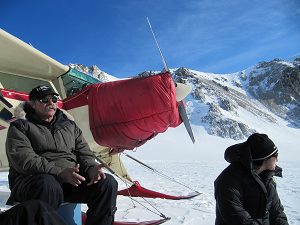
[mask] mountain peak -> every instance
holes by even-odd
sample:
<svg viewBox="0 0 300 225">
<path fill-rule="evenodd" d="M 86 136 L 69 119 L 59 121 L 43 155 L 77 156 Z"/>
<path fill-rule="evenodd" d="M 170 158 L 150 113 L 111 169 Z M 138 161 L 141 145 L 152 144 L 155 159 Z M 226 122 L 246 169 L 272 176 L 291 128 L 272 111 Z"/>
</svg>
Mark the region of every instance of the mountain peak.
<svg viewBox="0 0 300 225">
<path fill-rule="evenodd" d="M 77 69 L 79 71 L 90 75 L 98 79 L 102 82 L 106 82 L 109 81 L 108 76 L 110 76 L 106 73 L 100 70 L 98 66 L 94 65 L 93 65 L 89 67 L 82 64 L 69 64 L 70 67 L 73 68 Z"/>
</svg>

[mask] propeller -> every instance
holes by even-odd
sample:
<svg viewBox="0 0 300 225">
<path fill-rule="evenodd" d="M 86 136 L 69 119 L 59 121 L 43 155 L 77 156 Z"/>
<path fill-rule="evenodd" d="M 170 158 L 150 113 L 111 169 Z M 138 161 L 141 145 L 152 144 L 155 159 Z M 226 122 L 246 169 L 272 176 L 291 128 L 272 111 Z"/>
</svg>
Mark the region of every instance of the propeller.
<svg viewBox="0 0 300 225">
<path fill-rule="evenodd" d="M 185 105 L 184 106 L 183 100 L 191 91 L 191 87 L 190 87 L 187 85 L 180 83 L 176 83 L 175 81 L 176 91 L 176 99 L 179 103 L 178 111 L 181 118 L 190 137 L 193 143 L 195 143 L 195 139 L 193 134 L 189 119 L 188 118 Z M 148 24 L 156 44 L 158 49 L 164 66 L 164 70 L 169 72 L 169 70 L 163 55 L 160 47 L 156 38 L 150 22 L 149 18 L 147 17 Z"/>
<path fill-rule="evenodd" d="M 191 127 L 187 114 L 183 99 L 188 95 L 191 91 L 192 90 L 190 86 L 180 83 L 175 83 L 176 89 L 176 99 L 179 103 L 178 110 L 180 116 L 191 139 L 194 144 L 195 142 L 195 140 Z"/>
</svg>

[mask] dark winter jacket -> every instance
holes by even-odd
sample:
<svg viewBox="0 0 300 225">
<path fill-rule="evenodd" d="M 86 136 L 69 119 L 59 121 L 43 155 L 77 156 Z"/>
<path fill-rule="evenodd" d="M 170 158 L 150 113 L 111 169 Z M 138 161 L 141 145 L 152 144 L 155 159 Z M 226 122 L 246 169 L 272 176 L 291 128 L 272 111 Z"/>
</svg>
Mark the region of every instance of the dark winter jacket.
<svg viewBox="0 0 300 225">
<path fill-rule="evenodd" d="M 88 145 L 82 135 L 81 131 L 77 126 L 74 121 L 70 120 L 62 111 L 58 109 L 55 115 L 55 122 L 49 123 L 39 119 L 33 111 L 29 111 L 26 115 L 26 119 L 18 119 L 10 124 L 8 131 L 6 143 L 6 151 L 10 167 L 9 176 L 9 180 L 10 188 L 12 189 L 16 180 L 21 175 L 30 175 L 42 173 L 49 174 L 56 176 L 65 168 L 72 167 L 79 163 L 81 171 L 86 172 L 92 166 L 96 165 L 95 159 Z"/>
<path fill-rule="evenodd" d="M 265 171 L 258 175 L 252 167 L 252 160 L 249 148 L 244 148 L 243 150 L 230 147 L 225 151 L 225 159 L 231 163 L 218 177 L 215 181 L 216 217 L 215 225 L 288 225 L 287 218 L 285 214 L 276 189 L 276 185 L 273 179 L 273 175 L 281 176 L 281 168 L 277 167 L 275 171 Z"/>
</svg>

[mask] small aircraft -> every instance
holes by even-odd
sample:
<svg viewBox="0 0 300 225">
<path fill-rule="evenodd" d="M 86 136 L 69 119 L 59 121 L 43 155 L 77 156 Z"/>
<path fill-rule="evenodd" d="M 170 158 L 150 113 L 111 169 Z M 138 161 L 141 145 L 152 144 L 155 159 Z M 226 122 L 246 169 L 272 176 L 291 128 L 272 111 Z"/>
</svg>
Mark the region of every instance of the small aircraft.
<svg viewBox="0 0 300 225">
<path fill-rule="evenodd" d="M 144 188 L 130 177 L 119 155 L 123 154 L 136 161 L 140 162 L 122 151 L 131 150 L 144 144 L 158 134 L 164 132 L 170 127 L 177 127 L 183 121 L 193 141 L 192 133 L 186 113 L 183 100 L 191 90 L 186 84 L 176 84 L 168 70 L 153 76 L 114 81 L 103 83 L 90 75 L 80 72 L 75 69 L 60 63 L 41 52 L 0 28 L 0 136 L 0 171 L 8 171 L 8 163 L 5 151 L 5 143 L 7 132 L 10 122 L 15 120 L 14 112 L 20 103 L 28 100 L 28 94 L 31 89 L 39 85 L 49 85 L 61 96 L 57 106 L 71 116 L 83 132 L 84 136 L 98 161 L 104 164 L 109 171 L 131 186 L 121 191 L 117 194 L 134 197 L 178 199 L 192 198 L 200 194 L 196 191 L 187 196 L 174 196 L 161 193 Z M 156 221 L 145 222 L 144 224 L 161 224 L 169 219 L 164 218 Z M 116 224 L 127 224 L 124 222 L 116 222 Z"/>
</svg>

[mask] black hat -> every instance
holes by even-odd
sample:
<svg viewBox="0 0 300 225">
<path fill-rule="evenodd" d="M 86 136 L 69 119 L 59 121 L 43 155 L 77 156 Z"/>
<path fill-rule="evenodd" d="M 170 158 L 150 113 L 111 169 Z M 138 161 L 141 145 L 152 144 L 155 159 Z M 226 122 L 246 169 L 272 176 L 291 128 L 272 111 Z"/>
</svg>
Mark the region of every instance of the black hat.
<svg viewBox="0 0 300 225">
<path fill-rule="evenodd" d="M 60 95 L 54 91 L 50 86 L 44 85 L 40 85 L 42 86 L 38 86 L 31 90 L 31 92 L 29 94 L 29 99 L 30 101 L 43 99 L 45 97 L 49 95 L 58 95 L 56 96 Z"/>
<path fill-rule="evenodd" d="M 253 133 L 247 140 L 246 143 L 249 145 L 252 158 L 254 161 L 263 160 L 268 158 L 277 152 L 279 151 L 271 139 L 270 140 L 266 134 Z"/>
</svg>

